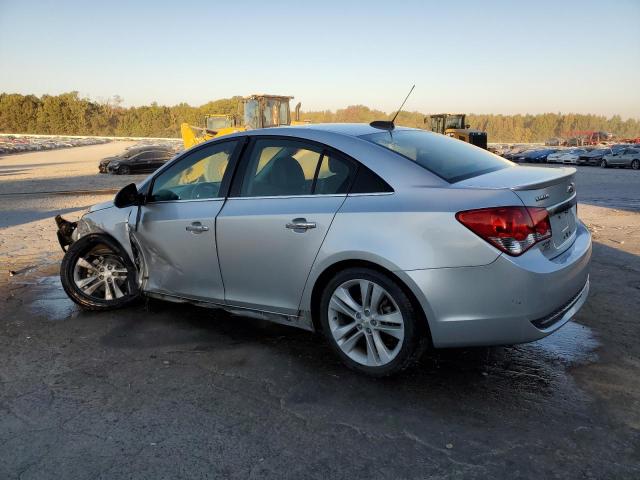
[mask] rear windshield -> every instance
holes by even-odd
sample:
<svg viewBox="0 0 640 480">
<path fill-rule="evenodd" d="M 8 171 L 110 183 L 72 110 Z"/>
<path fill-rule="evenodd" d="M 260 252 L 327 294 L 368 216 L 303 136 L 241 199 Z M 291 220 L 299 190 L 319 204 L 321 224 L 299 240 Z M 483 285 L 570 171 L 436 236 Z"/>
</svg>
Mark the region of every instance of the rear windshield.
<svg viewBox="0 0 640 480">
<path fill-rule="evenodd" d="M 513 166 L 514 164 L 483 149 L 471 145 L 461 140 L 453 139 L 443 135 L 417 130 L 399 130 L 401 131 L 383 132 L 365 135 L 361 138 L 389 149 L 413 161 L 452 184 L 453 183 L 494 171 Z"/>
</svg>

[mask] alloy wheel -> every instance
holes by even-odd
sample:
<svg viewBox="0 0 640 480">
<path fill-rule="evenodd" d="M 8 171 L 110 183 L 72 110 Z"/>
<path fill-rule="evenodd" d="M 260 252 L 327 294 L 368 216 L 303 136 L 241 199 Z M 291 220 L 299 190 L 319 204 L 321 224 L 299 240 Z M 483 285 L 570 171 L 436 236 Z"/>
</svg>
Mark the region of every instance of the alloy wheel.
<svg viewBox="0 0 640 480">
<path fill-rule="evenodd" d="M 640 169 L 640 160 L 636 160 L 638 159 L 634 160 L 633 160 L 631 164 L 632 169 L 636 170 Z"/>
<path fill-rule="evenodd" d="M 125 296 L 129 293 L 129 289 L 127 280 L 128 276 L 128 271 L 121 259 L 113 254 L 107 254 L 101 255 L 88 253 L 88 255 L 78 258 L 74 267 L 73 276 L 73 280 L 76 286 L 83 294 L 92 298 L 107 301 L 121 298 Z"/>
<path fill-rule="evenodd" d="M 355 279 L 345 282 L 336 288 L 331 297 L 328 310 L 329 327 L 334 340 L 344 354 L 359 364 L 371 367 L 380 367 L 392 362 L 400 352 L 404 339 L 404 318 L 395 300 L 382 286 L 370 280 L 362 279 Z"/>
</svg>

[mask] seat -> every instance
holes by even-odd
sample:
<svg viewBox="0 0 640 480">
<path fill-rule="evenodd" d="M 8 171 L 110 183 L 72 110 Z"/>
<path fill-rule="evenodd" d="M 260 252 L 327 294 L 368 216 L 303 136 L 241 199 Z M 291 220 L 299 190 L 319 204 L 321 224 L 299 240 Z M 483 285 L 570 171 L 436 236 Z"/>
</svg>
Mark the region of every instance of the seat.
<svg viewBox="0 0 640 480">
<path fill-rule="evenodd" d="M 274 159 L 271 164 L 266 167 L 265 175 L 261 178 L 256 180 L 251 192 L 255 195 L 297 195 L 311 192 L 304 192 L 305 182 L 305 177 L 304 172 L 299 162 L 290 156 L 284 156 L 279 158 Z"/>
<path fill-rule="evenodd" d="M 329 157 L 328 163 L 329 171 L 334 174 L 322 180 L 322 184 L 318 184 L 317 194 L 330 194 L 347 193 L 346 191 L 348 184 L 350 170 L 348 166 L 342 161 L 333 157 Z"/>
</svg>

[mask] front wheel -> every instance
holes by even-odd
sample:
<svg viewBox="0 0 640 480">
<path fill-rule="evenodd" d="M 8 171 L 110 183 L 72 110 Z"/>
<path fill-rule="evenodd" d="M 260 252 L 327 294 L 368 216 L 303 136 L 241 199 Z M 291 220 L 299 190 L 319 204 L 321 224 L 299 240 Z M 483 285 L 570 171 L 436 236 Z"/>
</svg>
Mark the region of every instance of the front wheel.
<svg viewBox="0 0 640 480">
<path fill-rule="evenodd" d="M 606 160 L 602 160 L 600 164 L 600 167 L 603 168 L 608 168 L 608 164 Z"/>
<path fill-rule="evenodd" d="M 635 170 L 639 170 L 640 168 L 640 160 L 636 159 L 634 159 L 631 164 L 631 168 Z"/>
<path fill-rule="evenodd" d="M 126 254 L 117 243 L 110 239 L 99 235 L 89 235 L 81 238 L 70 246 L 63 259 L 61 266 L 61 282 L 66 293 L 73 301 L 85 309 L 92 310 L 110 310 L 123 307 L 133 302 L 139 295 L 136 279 L 135 267 Z"/>
<path fill-rule="evenodd" d="M 320 312 L 323 331 L 330 345 L 348 367 L 372 376 L 381 377 L 398 373 L 414 363 L 420 355 L 426 342 L 426 336 L 419 322 L 423 319 L 417 312 L 412 302 L 396 281 L 377 271 L 364 268 L 350 268 L 339 273 L 325 286 L 320 303 Z"/>
<path fill-rule="evenodd" d="M 130 174 L 130 168 L 127 166 L 122 166 L 118 168 L 117 173 L 121 175 L 126 175 Z"/>
</svg>

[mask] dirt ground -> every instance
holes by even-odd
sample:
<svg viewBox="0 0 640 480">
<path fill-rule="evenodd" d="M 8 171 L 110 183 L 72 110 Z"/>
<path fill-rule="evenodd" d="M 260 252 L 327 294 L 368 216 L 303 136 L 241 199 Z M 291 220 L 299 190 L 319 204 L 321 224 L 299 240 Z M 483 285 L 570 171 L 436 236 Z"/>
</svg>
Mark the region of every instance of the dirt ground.
<svg viewBox="0 0 640 480">
<path fill-rule="evenodd" d="M 198 308 L 153 302 L 112 313 L 81 312 L 63 293 L 56 273 L 63 254 L 57 245 L 52 217 L 59 212 L 74 219 L 88 206 L 114 196 L 37 193 L 66 190 L 119 188 L 133 178 L 97 175 L 97 160 L 124 148 L 124 142 L 0 158 L 0 479 L 62 478 L 365 478 L 640 478 L 640 172 L 578 168 L 579 215 L 593 233 L 594 249 L 589 300 L 574 320 L 543 341 L 511 347 L 442 350 L 428 353 L 418 366 L 395 378 L 375 381 L 345 369 L 318 336 L 302 331 Z"/>
</svg>

